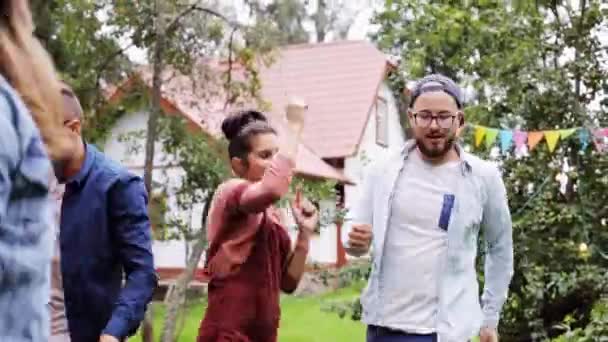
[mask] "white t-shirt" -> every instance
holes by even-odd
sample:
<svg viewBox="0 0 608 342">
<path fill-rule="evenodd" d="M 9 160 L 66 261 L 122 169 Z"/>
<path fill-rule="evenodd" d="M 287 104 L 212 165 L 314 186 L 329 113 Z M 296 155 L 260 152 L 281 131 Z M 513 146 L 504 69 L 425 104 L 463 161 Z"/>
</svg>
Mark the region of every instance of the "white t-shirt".
<svg viewBox="0 0 608 342">
<path fill-rule="evenodd" d="M 399 330 L 409 333 L 424 334 L 435 333 L 438 307 L 438 288 L 441 266 L 446 257 L 447 245 L 447 230 L 455 200 L 454 193 L 455 186 L 460 178 L 458 161 L 435 166 L 423 160 L 419 152 L 415 151 L 409 156 L 403 172 L 396 182 L 394 196 L 392 201 L 383 257 L 383 262 L 381 266 L 380 291 L 382 298 L 382 320 L 387 328 Z"/>
</svg>

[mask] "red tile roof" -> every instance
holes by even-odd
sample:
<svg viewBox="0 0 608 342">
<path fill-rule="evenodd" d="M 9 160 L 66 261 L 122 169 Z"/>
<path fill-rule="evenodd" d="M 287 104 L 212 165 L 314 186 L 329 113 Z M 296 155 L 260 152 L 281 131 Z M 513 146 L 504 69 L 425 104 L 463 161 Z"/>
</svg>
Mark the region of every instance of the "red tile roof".
<svg viewBox="0 0 608 342">
<path fill-rule="evenodd" d="M 228 113 L 239 107 L 246 106 L 246 103 L 236 103 L 229 108 L 225 107 L 225 95 L 220 78 L 210 75 L 216 68 L 209 69 L 207 65 L 202 65 L 200 70 L 196 70 L 199 77 L 193 78 L 168 69 L 163 72 L 163 107 L 166 112 L 176 112 L 186 118 L 193 124 L 199 127 L 205 132 L 215 138 L 222 138 L 221 126 L 222 121 Z M 302 143 L 299 148 L 296 160 L 296 173 L 310 177 L 334 180 L 345 183 L 353 183 L 342 172 L 324 161 L 311 150 L 306 144 Z M 112 94 L 108 96 L 110 101 L 114 102 L 119 100 L 135 83 L 136 79 L 141 80 L 147 87 L 152 88 L 152 74 L 148 66 L 137 69 L 136 78 L 130 78 Z M 270 117 L 272 123 L 282 136 L 285 132 L 284 125 L 276 118 Z M 202 82 L 205 86 L 200 86 L 194 82 Z"/>
<path fill-rule="evenodd" d="M 298 172 L 307 176 L 332 179 L 344 182 L 350 182 L 341 171 L 324 162 L 321 158 L 344 158 L 356 153 L 379 87 L 386 75 L 387 67 L 391 65 L 386 56 L 367 41 L 341 41 L 332 43 L 293 45 L 280 50 L 276 60 L 271 66 L 261 69 L 262 97 L 271 104 L 271 120 L 275 126 L 280 127 L 287 98 L 292 95 L 304 98 L 309 106 L 303 140 L 296 162 Z M 170 111 L 178 112 L 209 134 L 217 138 L 221 136 L 220 124 L 228 113 L 241 107 L 255 107 L 255 104 L 242 102 L 226 107 L 226 95 L 218 72 L 227 70 L 227 63 L 209 59 L 199 63 L 196 77 L 185 76 L 168 69 L 163 74 L 163 106 Z M 141 67 L 136 74 L 150 88 L 152 83 L 150 67 Z M 238 80 L 243 78 L 242 67 L 234 63 L 232 77 Z M 109 97 L 115 100 L 121 97 L 125 89 L 124 84 Z M 133 79 L 129 79 L 125 85 L 133 84 Z"/>
<path fill-rule="evenodd" d="M 283 49 L 275 62 L 268 68 L 261 72 L 263 97 L 272 104 L 272 114 L 280 115 L 289 96 L 293 95 L 304 98 L 309 106 L 306 128 L 304 132 L 304 140 L 321 158 L 339 158 L 351 156 L 356 153 L 380 84 L 384 80 L 389 62 L 386 56 L 370 43 L 365 41 L 342 41 L 330 43 L 295 45 Z"/>
</svg>

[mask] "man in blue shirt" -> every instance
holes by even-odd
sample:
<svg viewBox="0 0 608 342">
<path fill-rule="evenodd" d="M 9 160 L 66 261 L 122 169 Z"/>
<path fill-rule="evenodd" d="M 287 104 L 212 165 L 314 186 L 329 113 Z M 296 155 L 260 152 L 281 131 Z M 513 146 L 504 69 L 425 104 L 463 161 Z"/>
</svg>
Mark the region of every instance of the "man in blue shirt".
<svg viewBox="0 0 608 342">
<path fill-rule="evenodd" d="M 65 102 L 65 127 L 70 130 L 77 152 L 65 165 L 59 179 L 65 186 L 61 216 L 60 241 L 61 269 L 65 298 L 66 313 L 72 342 L 116 342 L 124 340 L 135 332 L 140 324 L 157 283 L 152 254 L 150 225 L 147 209 L 147 193 L 141 178 L 130 173 L 124 168 L 106 157 L 93 146 L 84 142 L 81 136 L 81 125 L 82 109 L 74 93 L 66 86 L 62 91 Z"/>
</svg>

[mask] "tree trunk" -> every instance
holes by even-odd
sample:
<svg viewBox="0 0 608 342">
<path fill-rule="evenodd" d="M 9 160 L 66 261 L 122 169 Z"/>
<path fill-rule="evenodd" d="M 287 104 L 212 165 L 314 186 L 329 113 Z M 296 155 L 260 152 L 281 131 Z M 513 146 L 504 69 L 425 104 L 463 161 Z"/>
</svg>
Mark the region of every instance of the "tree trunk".
<svg viewBox="0 0 608 342">
<path fill-rule="evenodd" d="M 322 43 L 325 41 L 326 35 L 330 25 L 330 20 L 329 16 L 327 12 L 327 4 L 325 0 L 318 0 L 317 5 L 317 9 L 316 13 L 312 17 L 314 22 L 316 34 L 316 43 Z"/>
<path fill-rule="evenodd" d="M 152 184 L 154 153 L 155 155 L 155 143 L 157 136 L 158 117 L 161 110 L 161 95 L 163 60 L 162 61 L 165 40 L 162 4 L 162 0 L 156 0 L 156 43 L 154 49 L 152 101 L 147 126 L 147 130 L 145 151 L 144 182 L 148 193 L 151 194 L 153 190 Z M 142 324 L 142 338 L 143 342 L 153 342 L 154 338 L 153 329 L 153 307 L 149 306 Z"/>
<path fill-rule="evenodd" d="M 206 200 L 202 218 L 202 227 L 198 238 L 193 246 L 185 269 L 180 275 L 175 282 L 168 290 L 165 300 L 166 306 L 166 314 L 160 342 L 175 342 L 176 330 L 180 308 L 186 303 L 186 293 L 189 284 L 193 278 L 196 269 L 207 244 L 206 235 L 206 220 L 213 194 L 211 194 Z"/>
</svg>

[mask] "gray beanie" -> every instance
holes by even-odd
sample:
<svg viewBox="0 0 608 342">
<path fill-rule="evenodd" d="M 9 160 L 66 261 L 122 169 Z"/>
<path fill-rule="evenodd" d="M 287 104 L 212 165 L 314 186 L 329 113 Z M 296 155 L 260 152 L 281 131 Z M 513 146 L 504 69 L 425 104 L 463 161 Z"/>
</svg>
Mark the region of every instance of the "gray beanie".
<svg viewBox="0 0 608 342">
<path fill-rule="evenodd" d="M 419 80 L 413 88 L 411 92 L 411 96 L 410 107 L 412 107 L 416 99 L 422 94 L 428 92 L 442 91 L 453 97 L 456 102 L 459 109 L 462 109 L 464 102 L 461 90 L 457 84 L 450 78 L 440 74 L 431 74 Z"/>
</svg>

